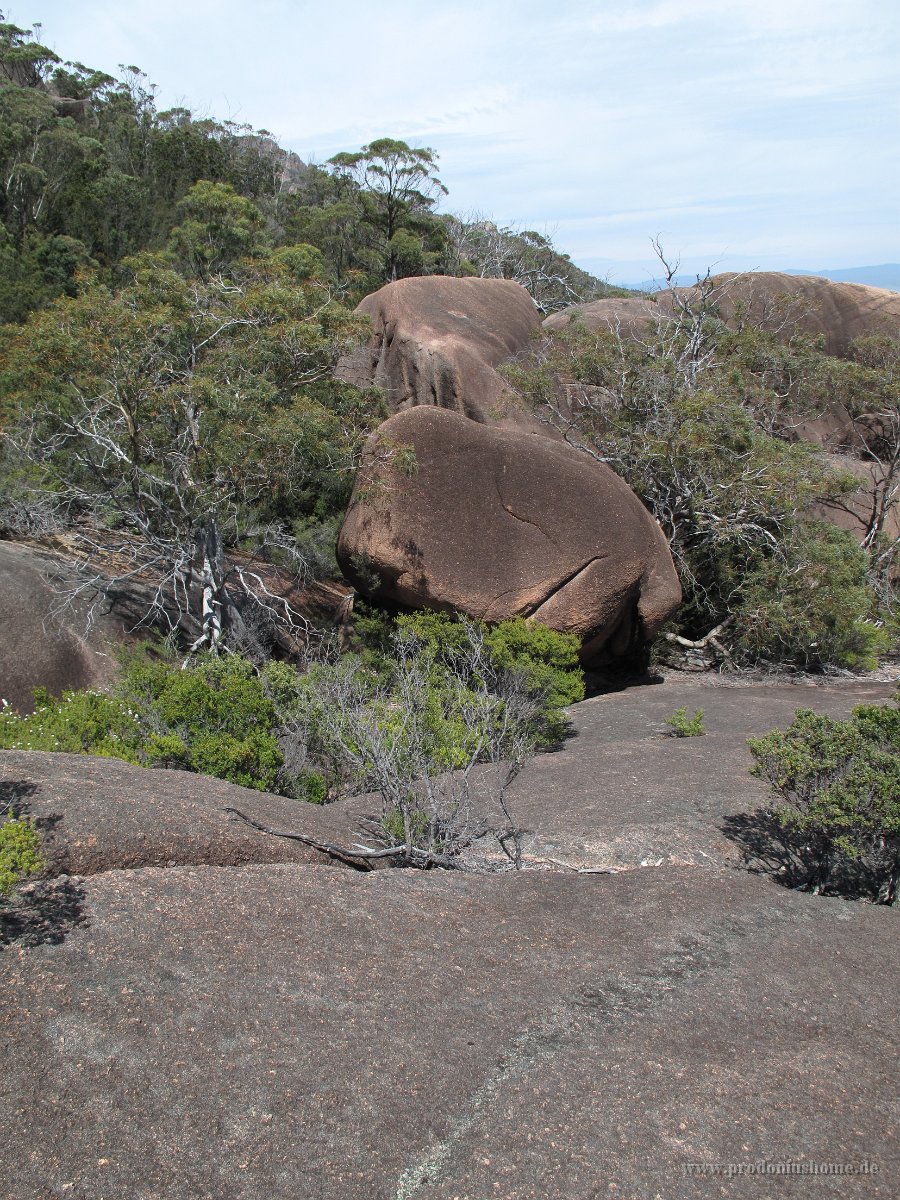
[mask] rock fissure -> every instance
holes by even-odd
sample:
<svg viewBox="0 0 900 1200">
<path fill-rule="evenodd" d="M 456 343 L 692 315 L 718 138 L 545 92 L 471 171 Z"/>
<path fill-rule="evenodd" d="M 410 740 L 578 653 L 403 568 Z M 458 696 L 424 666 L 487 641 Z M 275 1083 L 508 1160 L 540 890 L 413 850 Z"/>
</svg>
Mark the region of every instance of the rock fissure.
<svg viewBox="0 0 900 1200">
<path fill-rule="evenodd" d="M 438 1183 L 455 1149 L 497 1103 L 504 1087 L 574 1045 L 597 1027 L 636 1018 L 670 1000 L 671 994 L 730 966 L 741 946 L 729 950 L 730 937 L 742 940 L 762 932 L 770 933 L 771 912 L 724 918 L 682 933 L 654 970 L 638 970 L 632 975 L 621 973 L 604 984 L 579 987 L 551 1010 L 541 1022 L 516 1034 L 498 1069 L 473 1092 L 443 1138 L 413 1161 L 399 1180 L 392 1200 L 412 1200 L 426 1185 Z"/>
</svg>

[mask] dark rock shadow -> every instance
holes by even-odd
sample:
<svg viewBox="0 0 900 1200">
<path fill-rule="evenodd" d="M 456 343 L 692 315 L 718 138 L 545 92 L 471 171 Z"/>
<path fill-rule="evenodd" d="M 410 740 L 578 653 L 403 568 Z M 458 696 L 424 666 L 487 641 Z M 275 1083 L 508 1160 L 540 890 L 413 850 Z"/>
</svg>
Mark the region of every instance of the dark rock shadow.
<svg viewBox="0 0 900 1200">
<path fill-rule="evenodd" d="M 0 951 L 5 946 L 32 947 L 44 944 L 59 944 L 73 927 L 86 921 L 83 908 L 85 893 L 80 884 L 64 874 L 58 874 L 63 868 L 64 856 L 58 852 L 51 855 L 50 870 L 56 873 L 56 878 L 25 882 L 8 896 L 0 898 Z M 40 791 L 39 786 L 28 780 L 2 780 L 0 784 L 0 821 L 10 812 L 14 818 L 30 817 L 42 837 L 45 853 L 48 849 L 47 841 L 63 820 L 62 814 L 54 813 L 31 817 L 30 798 Z"/>
<path fill-rule="evenodd" d="M 795 890 L 811 890 L 817 876 L 817 856 L 807 834 L 783 827 L 771 810 L 759 809 L 753 812 L 736 814 L 725 818 L 720 828 L 724 836 L 737 845 L 741 853 L 744 868 L 752 873 L 769 875 L 781 886 Z M 854 862 L 843 858 L 835 860 L 824 888 L 825 894 L 855 900 L 876 898 L 879 890 L 879 876 L 863 861 Z"/>
<path fill-rule="evenodd" d="M 14 818 L 26 815 L 27 799 L 38 792 L 38 786 L 31 781 L 23 780 L 5 780 L 0 782 L 0 817 L 4 817 L 11 808 Z"/>
<path fill-rule="evenodd" d="M 27 780 L 0 781 L 0 820 L 5 819 L 10 812 L 14 818 L 29 818 L 41 836 L 45 854 L 48 860 L 48 868 L 43 874 L 67 874 L 70 867 L 69 855 L 65 847 L 65 840 L 59 828 L 64 819 L 62 813 L 45 813 L 34 816 L 29 799 L 41 791 L 37 785 Z"/>
<path fill-rule="evenodd" d="M 88 923 L 85 908 L 86 893 L 80 882 L 67 876 L 60 876 L 54 879 L 24 885 L 0 902 L 0 953 L 5 947 L 31 948 L 47 944 L 59 945 L 73 928 Z"/>
</svg>

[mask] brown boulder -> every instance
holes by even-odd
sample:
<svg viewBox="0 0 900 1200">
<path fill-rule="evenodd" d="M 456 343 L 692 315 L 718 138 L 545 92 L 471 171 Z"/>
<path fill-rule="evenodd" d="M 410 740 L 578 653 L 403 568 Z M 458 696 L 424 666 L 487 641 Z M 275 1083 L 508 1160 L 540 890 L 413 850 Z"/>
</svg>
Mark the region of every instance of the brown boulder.
<svg viewBox="0 0 900 1200">
<path fill-rule="evenodd" d="M 669 314 L 661 311 L 653 300 L 642 298 L 609 298 L 569 307 L 546 318 L 542 324 L 545 331 L 556 332 L 566 329 L 574 320 L 591 330 L 608 331 L 620 334 L 624 339 L 634 339 L 652 332 L 660 320 Z"/>
<path fill-rule="evenodd" d="M 608 468 L 566 444 L 482 425 L 434 408 L 418 407 L 395 415 L 383 424 L 370 441 L 338 543 L 338 559 L 345 573 L 361 590 L 405 606 L 452 610 L 494 622 L 522 615 L 581 637 L 585 662 L 626 653 L 649 640 L 680 603 L 681 591 L 663 533 L 626 484 Z M 408 474 L 399 469 L 399 451 L 410 448 L 416 461 Z"/>
<path fill-rule="evenodd" d="M 56 695 L 67 689 L 103 686 L 112 679 L 116 667 L 115 648 L 127 635 L 122 620 L 102 614 L 87 633 L 88 615 L 83 602 L 66 606 L 54 578 L 65 572 L 65 564 L 56 557 L 19 544 L 0 541 L 0 696 L 22 712 L 33 708 L 33 690 L 40 685 Z"/>
<path fill-rule="evenodd" d="M 408 278 L 387 285 L 362 301 L 355 312 L 370 317 L 374 331 L 368 344 L 345 358 L 337 369 L 340 377 L 359 386 L 376 385 L 383 389 L 391 412 L 423 404 L 449 409 L 483 423 L 523 425 L 506 411 L 515 403 L 512 392 L 495 368 L 526 347 L 540 326 L 539 315 L 528 292 L 516 282 L 506 280 L 433 276 Z M 544 430 L 530 418 L 522 418 L 539 432 Z"/>
<path fill-rule="evenodd" d="M 900 335 L 900 293 L 859 284 L 835 282 L 819 277 L 795 276 L 774 272 L 755 272 L 743 274 L 726 273 L 716 276 L 710 299 L 716 304 L 723 319 L 732 324 L 739 306 L 743 309 L 746 319 L 762 328 L 790 335 L 796 332 L 825 337 L 826 352 L 839 356 L 847 352 L 850 342 L 859 337 L 877 334 Z M 673 293 L 661 292 L 656 299 L 661 310 L 671 312 L 673 307 Z M 698 294 L 696 287 L 674 289 L 674 294 L 688 297 Z"/>
</svg>

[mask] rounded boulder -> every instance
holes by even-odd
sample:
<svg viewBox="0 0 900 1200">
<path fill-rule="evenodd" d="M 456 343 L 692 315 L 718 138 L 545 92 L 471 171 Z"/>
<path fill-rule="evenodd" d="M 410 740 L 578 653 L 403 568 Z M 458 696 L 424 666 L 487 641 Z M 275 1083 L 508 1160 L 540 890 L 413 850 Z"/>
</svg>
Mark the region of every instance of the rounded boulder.
<svg viewBox="0 0 900 1200">
<path fill-rule="evenodd" d="M 391 413 L 423 404 L 448 409 L 482 423 L 517 425 L 536 423 L 526 413 L 514 414 L 515 396 L 496 368 L 528 346 L 541 325 L 538 312 L 527 290 L 510 280 L 430 276 L 406 278 L 389 284 L 364 299 L 355 311 L 371 319 L 372 335 L 369 342 L 339 363 L 338 376 L 358 386 L 376 385 L 382 389 Z"/>
<path fill-rule="evenodd" d="M 585 663 L 597 663 L 628 655 L 649 641 L 680 603 L 681 590 L 664 534 L 625 482 L 607 467 L 570 446 L 514 430 L 489 427 L 434 407 L 417 407 L 394 415 L 370 438 L 338 543 L 338 558 L 344 572 L 361 592 L 404 607 L 452 610 L 492 622 L 522 616 L 580 637 Z"/>
</svg>

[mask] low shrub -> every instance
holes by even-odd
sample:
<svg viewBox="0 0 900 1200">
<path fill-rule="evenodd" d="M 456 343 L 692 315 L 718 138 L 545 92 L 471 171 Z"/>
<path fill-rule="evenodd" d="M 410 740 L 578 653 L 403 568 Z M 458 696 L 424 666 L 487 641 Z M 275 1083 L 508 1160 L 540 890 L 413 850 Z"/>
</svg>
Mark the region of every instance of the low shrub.
<svg viewBox="0 0 900 1200">
<path fill-rule="evenodd" d="M 285 777 L 283 756 L 279 747 L 275 705 L 266 692 L 264 677 L 240 656 L 200 656 L 182 669 L 178 662 L 145 646 L 127 656 L 114 694 L 93 691 L 67 691 L 56 699 L 40 688 L 35 692 L 36 708 L 32 714 L 20 715 L 7 708 L 0 715 L 0 748 L 70 752 L 118 758 L 135 765 L 177 768 L 212 775 L 248 788 L 290 793 L 290 780 Z"/>
<path fill-rule="evenodd" d="M 703 726 L 704 712 L 703 708 L 698 708 L 692 717 L 688 718 L 686 705 L 676 709 L 670 717 L 666 718 L 666 722 L 670 727 L 672 736 L 683 738 L 703 736 L 706 732 Z"/>
<path fill-rule="evenodd" d="M 41 849 L 41 837 L 29 818 L 15 818 L 9 809 L 6 818 L 0 825 L 0 897 L 9 894 L 15 886 L 29 876 L 43 869 L 45 862 Z"/>
<path fill-rule="evenodd" d="M 34 691 L 35 709 L 32 714 L 20 715 L 8 707 L 0 713 L 0 749 L 67 752 L 119 758 L 134 764 L 140 763 L 143 738 L 141 715 L 131 710 L 124 699 L 93 690 L 67 691 L 57 698 L 52 696 L 42 687 Z"/>
<path fill-rule="evenodd" d="M 807 839 L 800 852 L 801 886 L 816 893 L 826 891 L 850 864 L 862 869 L 873 880 L 880 901 L 894 904 L 900 879 L 900 706 L 858 705 L 848 720 L 839 720 L 804 709 L 797 710 L 790 728 L 748 740 L 755 762 L 752 772 L 766 781 L 783 800 L 773 812 L 782 829 L 801 833 Z"/>
<path fill-rule="evenodd" d="M 520 620 L 491 627 L 431 612 L 396 618 L 369 617 L 368 648 L 342 665 L 322 662 L 301 673 L 287 663 L 271 661 L 260 669 L 239 655 L 200 654 L 184 665 L 161 648 L 145 645 L 127 654 L 115 692 L 65 692 L 59 699 L 39 690 L 34 714 L 0 713 L 0 748 L 61 751 L 116 757 L 141 766 L 175 768 L 212 775 L 249 788 L 279 793 L 319 803 L 370 784 L 372 774 L 353 761 L 354 743 L 333 737 L 343 701 L 340 680 L 354 679 L 356 708 L 368 706 L 387 731 L 403 721 L 404 688 L 412 671 L 421 682 L 415 698 L 417 726 L 429 740 L 428 769 L 437 772 L 463 768 L 481 757 L 471 717 L 473 697 L 491 696 L 492 720 L 499 726 L 514 705 L 519 723 L 526 721 L 530 746 L 555 745 L 569 729 L 562 706 L 584 697 L 577 639 Z"/>
</svg>

